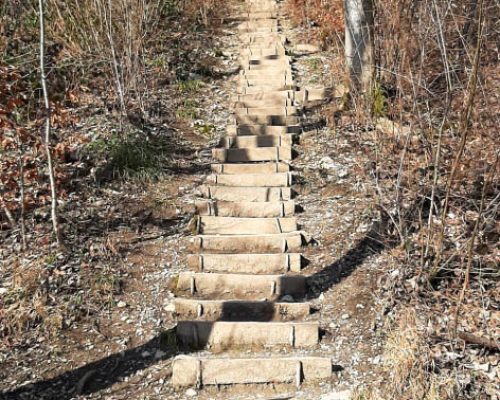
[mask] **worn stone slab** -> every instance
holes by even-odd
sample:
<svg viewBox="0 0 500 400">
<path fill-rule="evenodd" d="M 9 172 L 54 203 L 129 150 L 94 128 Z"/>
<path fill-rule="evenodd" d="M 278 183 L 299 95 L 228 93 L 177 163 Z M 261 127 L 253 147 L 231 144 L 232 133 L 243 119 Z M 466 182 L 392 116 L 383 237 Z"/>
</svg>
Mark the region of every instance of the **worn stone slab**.
<svg viewBox="0 0 500 400">
<path fill-rule="evenodd" d="M 237 164 L 232 163 L 226 164 L 211 164 L 211 168 L 212 172 L 222 174 L 257 174 L 264 173 L 268 174 L 273 173 L 287 172 L 290 171 L 290 165 L 286 163 L 282 162 L 269 162 L 265 163 L 259 163 Z"/>
<path fill-rule="evenodd" d="M 240 321 L 236 322 L 220 321 L 179 321 L 176 328 L 177 342 L 182 347 L 188 347 L 192 349 L 200 349 L 208 347 L 218 350 L 237 348 L 244 346 L 257 347 L 288 346 L 295 348 L 316 346 L 319 341 L 319 327 L 318 322 L 252 322 Z"/>
<path fill-rule="evenodd" d="M 243 94 L 249 94 L 266 92 L 273 91 L 280 91 L 297 90 L 298 88 L 297 86 L 292 84 L 286 85 L 282 85 L 278 83 L 271 83 L 267 84 L 252 86 L 243 86 L 238 89 L 238 93 Z"/>
<path fill-rule="evenodd" d="M 285 55 L 287 51 L 283 48 L 271 48 L 273 49 L 265 48 L 246 48 L 242 50 L 241 50 L 240 54 L 244 56 L 258 56 L 265 57 L 270 56 Z"/>
<path fill-rule="evenodd" d="M 291 188 L 273 187 L 228 187 L 204 185 L 200 187 L 200 195 L 206 198 L 224 201 L 239 201 L 262 202 L 268 202 L 285 200 L 286 201 L 292 199 L 292 193 Z"/>
<path fill-rule="evenodd" d="M 249 69 L 248 65 L 243 71 L 241 75 L 248 79 L 261 78 L 265 77 L 270 78 L 280 79 L 282 78 L 293 79 L 293 75 L 292 71 L 290 67 L 281 67 L 275 68 L 271 66 L 265 69 Z"/>
<path fill-rule="evenodd" d="M 219 146 L 227 148 L 241 148 L 264 147 L 291 147 L 293 143 L 293 134 L 283 134 L 281 135 L 267 135 L 227 136 L 221 139 Z"/>
<path fill-rule="evenodd" d="M 261 147 L 259 148 L 224 149 L 212 149 L 212 157 L 216 160 L 223 163 L 228 162 L 247 162 L 270 161 L 288 161 L 292 160 L 292 149 L 289 147 Z"/>
<path fill-rule="evenodd" d="M 297 231 L 298 229 L 296 218 L 292 217 L 274 218 L 248 218 L 201 216 L 198 219 L 198 233 L 203 234 L 235 235 L 240 234 L 249 235 L 285 233 L 290 232 Z"/>
<path fill-rule="evenodd" d="M 265 298 L 269 300 L 274 300 L 285 295 L 290 295 L 299 300 L 305 295 L 307 288 L 306 277 L 301 275 L 262 275 L 211 273 L 202 273 L 184 272 L 179 275 L 177 282 L 176 291 L 179 296 L 194 296 L 198 298 L 211 298 L 216 297 L 221 300 L 225 299 L 240 300 L 248 299 L 259 300 Z"/>
<path fill-rule="evenodd" d="M 274 107 L 252 108 L 236 108 L 234 111 L 235 114 L 240 115 L 279 115 L 288 116 L 286 115 L 294 116 L 299 114 L 300 110 L 298 107 L 291 106 L 287 107 Z"/>
<path fill-rule="evenodd" d="M 264 174 L 243 174 L 239 175 L 233 174 L 215 174 L 207 177 L 207 182 L 219 185 L 226 186 L 249 187 L 289 187 L 292 183 L 292 174 L 287 172 L 282 173 Z"/>
<path fill-rule="evenodd" d="M 267 76 L 259 76 L 249 77 L 243 74 L 240 77 L 240 84 L 244 89 L 248 89 L 250 87 L 269 87 L 267 86 L 276 87 L 292 87 L 295 83 L 294 79 L 290 77 L 284 76 L 279 77 Z"/>
<path fill-rule="evenodd" d="M 196 211 L 198 215 L 207 216 L 235 217 L 254 218 L 284 217 L 289 216 L 293 216 L 295 213 L 295 204 L 293 201 L 283 202 L 230 202 L 207 200 L 200 200 L 195 202 Z"/>
<path fill-rule="evenodd" d="M 312 357 L 290 358 L 279 357 L 253 358 L 202 358 L 182 356 L 173 360 L 173 367 L 172 384 L 176 386 L 188 386 L 250 384 L 283 383 L 293 384 L 299 386 L 302 382 L 323 381 L 331 377 L 333 371 L 331 358 Z"/>
<path fill-rule="evenodd" d="M 294 106 L 295 104 L 294 100 L 281 98 L 277 99 L 271 99 L 255 100 L 250 99 L 245 101 L 235 101 L 233 105 L 234 108 L 253 108 L 274 107 L 285 107 Z"/>
<path fill-rule="evenodd" d="M 179 319 L 186 320 L 225 321 L 292 321 L 307 318 L 310 314 L 310 304 L 305 302 L 296 303 L 284 302 L 257 301 L 219 300 L 204 300 L 175 298 L 175 312 Z"/>
<path fill-rule="evenodd" d="M 237 126 L 233 125 L 228 126 L 226 132 L 227 136 L 242 136 L 263 135 L 265 136 L 272 135 L 299 134 L 303 128 L 299 125 L 283 125 L 281 126 L 277 125 L 275 126 L 263 124 L 241 124 Z"/>
<path fill-rule="evenodd" d="M 302 267 L 302 259 L 300 254 L 296 253 L 272 254 L 256 254 L 196 254 L 188 255 L 187 260 L 189 268 L 201 272 L 233 273 L 248 274 L 271 274 L 293 272 L 300 272 Z"/>
<path fill-rule="evenodd" d="M 300 118 L 297 116 L 281 115 L 235 115 L 234 117 L 236 124 L 247 125 L 255 125 L 255 124 L 280 126 L 293 125 L 298 125 L 300 122 Z"/>
<path fill-rule="evenodd" d="M 216 253 L 276 253 L 297 252 L 301 249 L 303 242 L 303 238 L 301 234 L 296 232 L 281 234 L 247 235 L 233 235 L 229 236 L 211 235 L 200 235 L 190 238 L 187 246 L 191 252 Z"/>
</svg>

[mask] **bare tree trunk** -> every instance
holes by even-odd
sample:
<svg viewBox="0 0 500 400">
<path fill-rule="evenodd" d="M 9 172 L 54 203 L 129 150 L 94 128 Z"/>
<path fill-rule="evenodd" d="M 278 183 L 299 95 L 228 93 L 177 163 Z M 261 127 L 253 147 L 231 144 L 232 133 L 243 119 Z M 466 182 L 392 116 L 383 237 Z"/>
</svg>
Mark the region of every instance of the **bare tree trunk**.
<svg viewBox="0 0 500 400">
<path fill-rule="evenodd" d="M 44 57 L 45 59 L 45 50 L 44 52 L 45 42 L 44 15 L 44 0 L 39 0 L 40 30 L 40 66 L 41 82 L 43 94 L 45 110 L 45 134 L 44 143 L 47 160 L 48 173 L 50 182 L 51 198 L 51 214 L 53 229 L 56 239 L 58 247 L 62 247 L 62 237 L 59 229 L 57 207 L 57 195 L 51 151 L 50 145 L 50 134 L 51 130 L 50 113 L 50 106 L 46 81 L 45 66 Z"/>
<path fill-rule="evenodd" d="M 20 191 L 20 224 L 22 244 L 22 249 L 24 252 L 27 248 L 26 234 L 25 219 L 25 192 L 24 169 L 24 165 L 23 154 L 24 156 L 23 144 L 19 132 L 17 132 L 18 157 L 19 171 L 19 183 L 18 183 Z"/>
<path fill-rule="evenodd" d="M 373 11 L 374 9 L 373 0 L 344 0 L 345 18 L 345 57 L 350 81 L 350 85 L 352 89 L 369 93 L 372 86 L 374 75 L 374 18 Z"/>
</svg>

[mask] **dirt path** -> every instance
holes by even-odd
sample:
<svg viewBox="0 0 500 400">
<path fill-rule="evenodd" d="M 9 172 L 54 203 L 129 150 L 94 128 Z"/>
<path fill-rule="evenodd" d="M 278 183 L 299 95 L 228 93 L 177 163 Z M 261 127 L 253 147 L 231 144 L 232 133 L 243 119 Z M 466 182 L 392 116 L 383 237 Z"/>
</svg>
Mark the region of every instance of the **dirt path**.
<svg viewBox="0 0 500 400">
<path fill-rule="evenodd" d="M 303 110 L 293 108 L 304 104 L 274 95 L 268 98 L 251 92 L 260 92 L 259 85 L 274 85 L 279 78 L 259 80 L 260 74 L 248 74 L 235 76 L 212 87 L 206 101 L 211 104 L 213 96 L 222 107 L 216 111 L 223 120 L 230 106 L 238 108 L 235 128 L 228 127 L 229 136 L 220 143 L 227 148 L 213 151 L 220 164 L 212 167 L 216 177 L 209 177 L 209 160 L 204 151 L 191 163 L 205 166 L 193 174 L 182 175 L 148 188 L 149 197 L 159 199 L 154 207 L 175 220 L 167 235 L 137 241 L 136 236 L 119 236 L 112 245 L 125 253 L 126 285 L 123 297 L 108 316 L 89 320 L 54 340 L 45 348 L 28 350 L 9 364 L 20 373 L 6 384 L 10 390 L 0 398 L 95 399 L 184 398 L 295 398 L 326 399 L 334 393 L 377 382 L 381 363 L 376 300 L 373 295 L 377 277 L 377 256 L 381 250 L 375 237 L 381 223 L 371 204 L 375 191 L 370 182 L 364 182 L 357 171 L 368 166 L 370 141 L 358 132 L 344 127 L 303 130 L 299 143 L 292 146 L 292 134 L 299 121 L 293 114 L 304 111 L 301 121 L 317 123 L 323 109 L 309 105 Z M 270 384 L 205 386 L 198 389 L 199 373 L 187 376 L 196 380 L 183 389 L 171 383 L 172 359 L 183 351 L 192 359 L 210 359 L 211 352 L 224 359 L 260 358 L 264 360 L 316 357 L 329 362 L 330 372 L 310 380 L 304 363 L 280 370 L 271 364 L 271 370 L 281 377 Z M 243 301 L 251 301 L 242 310 L 210 300 L 235 299 L 234 292 L 229 294 L 196 280 L 192 282 L 193 268 L 214 274 L 248 273 L 237 268 L 261 268 L 260 274 L 284 275 L 278 271 L 288 269 L 290 274 L 306 277 L 298 293 L 280 293 L 286 286 L 264 282 L 265 293 L 247 293 L 240 287 L 259 280 L 256 275 L 234 280 Z M 299 32 L 290 27 L 281 3 L 277 11 L 281 36 L 287 37 L 294 56 L 289 63 L 280 64 L 280 85 L 311 84 L 314 76 L 319 90 L 326 83 L 323 78 L 329 74 L 324 53 L 300 53 Z M 269 258 L 230 259 L 202 251 L 211 257 L 187 257 L 194 245 L 187 245 L 194 227 L 205 240 L 193 243 L 200 249 L 225 247 L 228 256 L 252 246 L 246 253 L 271 254 Z M 297 321 L 304 321 L 314 328 L 303 335 L 307 342 L 305 348 L 293 339 L 278 325 L 273 338 L 269 328 L 259 328 L 260 323 L 294 326 Z M 233 326 L 208 333 L 205 323 L 223 319 L 227 323 L 250 319 L 252 324 L 239 334 Z M 240 60 L 236 50 L 240 37 L 228 36 L 225 52 L 232 54 L 229 70 Z M 280 191 L 274 201 L 263 204 L 259 190 L 266 189 L 265 200 L 269 200 L 270 180 Z M 252 378 L 242 364 L 230 367 L 240 373 L 225 375 L 235 380 Z M 194 288 L 196 302 L 178 302 L 174 308 L 174 294 L 181 293 L 188 298 Z M 245 78 L 248 91 L 232 102 L 231 96 Z M 268 35 L 243 34 L 267 44 L 259 49 L 269 48 Z M 173 329 L 177 322 L 201 320 L 203 324 L 184 323 L 176 338 Z M 266 116 L 268 107 L 280 109 L 277 120 L 271 121 Z M 289 60 L 277 41 L 271 44 L 282 60 Z M 256 129 L 267 134 L 256 137 L 237 134 Z M 237 234 L 239 238 L 221 242 L 219 233 Z M 237 33 L 242 20 L 229 23 L 227 29 Z M 248 66 L 263 56 L 246 54 Z M 265 232 L 268 236 L 258 241 L 246 236 Z M 209 196 L 208 200 L 193 202 L 199 192 Z M 226 217 L 245 218 L 226 226 Z M 201 218 L 188 222 L 195 207 Z M 213 291 L 206 297 L 197 294 L 205 287 Z M 224 197 L 225 185 L 238 187 Z M 286 197 L 289 189 L 297 193 L 293 200 Z M 266 219 L 258 227 L 254 226 L 256 217 Z M 209 344 L 211 351 L 192 351 Z M 203 150 L 204 142 L 194 144 L 195 150 Z M 251 172 L 252 190 L 246 190 Z M 209 192 L 201 184 L 218 188 Z M 274 346 L 262 348 L 272 338 Z M 254 204 L 248 204 L 248 196 L 253 197 Z M 275 93 L 291 93 L 278 88 Z M 247 28 L 259 26 L 247 23 Z M 261 148 L 273 148 L 272 153 Z M 280 384 L 284 380 L 293 384 Z"/>
</svg>

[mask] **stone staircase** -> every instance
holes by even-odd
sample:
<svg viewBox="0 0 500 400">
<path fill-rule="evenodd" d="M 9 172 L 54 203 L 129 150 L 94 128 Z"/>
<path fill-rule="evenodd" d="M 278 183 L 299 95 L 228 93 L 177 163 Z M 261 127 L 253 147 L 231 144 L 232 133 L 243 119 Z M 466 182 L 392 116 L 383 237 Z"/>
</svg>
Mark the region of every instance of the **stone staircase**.
<svg viewBox="0 0 500 400">
<path fill-rule="evenodd" d="M 278 5 L 274 0 L 247 0 L 239 28 L 242 46 L 240 57 L 243 70 L 239 90 L 234 99 L 234 126 L 229 126 L 219 148 L 213 150 L 213 173 L 199 192 L 203 199 L 196 201 L 196 235 L 191 241 L 192 254 L 188 256 L 188 265 L 192 271 L 180 275 L 176 286 L 177 342 L 187 354 L 174 359 L 172 383 L 178 386 L 190 386 L 275 383 L 293 383 L 300 387 L 303 381 L 328 379 L 332 372 L 331 359 L 312 355 L 319 345 L 319 322 L 312 317 L 307 299 L 307 281 L 303 269 L 305 262 L 300 254 L 303 238 L 294 216 L 296 208 L 291 187 L 293 180 L 289 164 L 293 157 L 292 145 L 295 136 L 301 132 L 300 119 L 301 107 L 306 101 L 321 98 L 322 92 L 301 90 L 295 86 L 290 57 L 286 56 L 285 39 L 280 33 Z M 211 350 L 209 355 L 189 355 L 190 351 Z"/>
</svg>

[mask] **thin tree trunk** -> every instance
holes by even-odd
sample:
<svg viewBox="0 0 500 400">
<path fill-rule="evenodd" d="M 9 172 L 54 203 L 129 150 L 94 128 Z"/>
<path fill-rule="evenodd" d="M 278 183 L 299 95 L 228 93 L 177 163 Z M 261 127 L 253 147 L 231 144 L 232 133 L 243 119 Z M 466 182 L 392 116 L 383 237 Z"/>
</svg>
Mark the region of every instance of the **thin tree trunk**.
<svg viewBox="0 0 500 400">
<path fill-rule="evenodd" d="M 18 153 L 19 181 L 18 185 L 20 190 L 20 228 L 21 230 L 22 248 L 24 252 L 27 248 L 26 234 L 25 219 L 25 192 L 24 169 L 24 162 L 23 157 L 24 153 L 23 148 L 23 144 L 19 132 L 17 134 Z"/>
<path fill-rule="evenodd" d="M 58 247 L 62 247 L 62 238 L 58 223 L 57 200 L 57 195 L 53 164 L 52 159 L 50 137 L 51 128 L 50 115 L 50 106 L 47 87 L 45 69 L 45 64 L 44 60 L 45 56 L 45 50 L 44 52 L 45 42 L 44 15 L 44 0 L 39 0 L 40 30 L 40 65 L 41 81 L 45 110 L 45 134 L 44 143 L 47 160 L 47 166 L 50 183 L 51 197 L 51 214 L 53 229 L 56 239 Z"/>
<path fill-rule="evenodd" d="M 344 0 L 345 8 L 345 50 L 346 64 L 352 89 L 369 93 L 373 84 L 374 72 L 374 9 L 373 0 Z"/>
<path fill-rule="evenodd" d="M 469 126 L 477 88 L 477 83 L 480 64 L 481 51 L 483 36 L 483 10 L 484 0 L 480 0 L 479 5 L 478 26 L 477 30 L 475 52 L 473 66 L 467 87 L 467 95 L 465 99 L 461 117 L 459 129 L 461 136 L 460 144 L 454 159 L 449 177 L 446 184 L 445 197 L 441 217 L 441 222 L 440 233 L 438 237 L 437 249 L 435 258 L 432 269 L 430 274 L 431 280 L 439 273 L 443 248 L 444 232 L 448 211 L 451 188 L 456 172 L 460 165 L 462 157 L 467 141 L 469 130 Z"/>
</svg>

